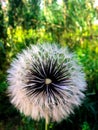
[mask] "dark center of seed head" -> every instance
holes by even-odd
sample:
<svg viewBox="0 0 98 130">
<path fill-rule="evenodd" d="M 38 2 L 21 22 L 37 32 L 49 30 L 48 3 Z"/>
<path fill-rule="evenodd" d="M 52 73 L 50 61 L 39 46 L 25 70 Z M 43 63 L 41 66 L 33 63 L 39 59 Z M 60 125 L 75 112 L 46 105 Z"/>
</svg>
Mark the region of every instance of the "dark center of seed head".
<svg viewBox="0 0 98 130">
<path fill-rule="evenodd" d="M 45 84 L 48 85 L 53 82 L 52 81 L 52 80 L 48 78 L 45 79 Z"/>
</svg>

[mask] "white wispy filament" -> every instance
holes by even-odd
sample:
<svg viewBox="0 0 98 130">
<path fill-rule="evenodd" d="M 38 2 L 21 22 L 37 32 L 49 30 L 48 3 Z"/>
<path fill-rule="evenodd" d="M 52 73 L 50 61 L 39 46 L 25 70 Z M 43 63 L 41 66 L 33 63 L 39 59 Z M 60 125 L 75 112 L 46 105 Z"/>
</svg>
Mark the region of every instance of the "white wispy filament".
<svg viewBox="0 0 98 130">
<path fill-rule="evenodd" d="M 53 44 L 46 44 L 40 45 L 33 45 L 29 48 L 28 48 L 21 53 L 17 55 L 17 56 L 13 61 L 9 70 L 8 71 L 8 77 L 7 79 L 9 84 L 8 91 L 10 95 L 10 99 L 12 104 L 27 116 L 31 116 L 33 119 L 38 120 L 41 118 L 46 118 L 46 114 L 49 120 L 57 121 L 57 122 L 67 118 L 74 110 L 74 107 L 81 105 L 82 101 L 85 97 L 83 93 L 85 91 L 86 85 L 85 79 L 85 75 L 82 71 L 82 67 L 78 64 L 76 58 L 75 60 L 74 54 L 69 53 L 67 49 L 68 48 L 59 48 L 57 45 Z"/>
</svg>

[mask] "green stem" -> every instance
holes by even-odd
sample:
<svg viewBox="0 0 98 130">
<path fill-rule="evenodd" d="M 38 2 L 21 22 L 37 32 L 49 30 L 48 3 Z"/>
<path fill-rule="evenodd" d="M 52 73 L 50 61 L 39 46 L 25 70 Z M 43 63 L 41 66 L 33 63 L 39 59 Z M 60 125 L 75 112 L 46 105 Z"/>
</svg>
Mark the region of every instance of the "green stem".
<svg viewBox="0 0 98 130">
<path fill-rule="evenodd" d="M 48 130 L 48 124 L 49 120 L 48 122 L 48 117 L 46 113 L 45 125 L 45 130 Z"/>
<path fill-rule="evenodd" d="M 45 130 L 48 130 L 48 124 L 45 119 Z"/>
</svg>

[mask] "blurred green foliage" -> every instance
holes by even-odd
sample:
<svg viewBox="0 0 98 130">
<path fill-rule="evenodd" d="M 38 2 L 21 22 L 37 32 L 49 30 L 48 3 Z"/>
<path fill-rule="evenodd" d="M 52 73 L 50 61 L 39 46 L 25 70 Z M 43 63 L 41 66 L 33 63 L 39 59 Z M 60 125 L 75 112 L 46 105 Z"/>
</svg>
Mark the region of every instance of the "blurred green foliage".
<svg viewBox="0 0 98 130">
<path fill-rule="evenodd" d="M 63 3 L 61 5 L 57 3 L 57 0 L 44 0 L 42 5 L 42 0 L 8 0 L 8 4 L 6 4 L 6 8 L 2 8 L 1 3 L 0 4 L 0 130 L 14 130 L 12 129 L 19 130 L 44 130 L 44 120 L 38 121 L 40 122 L 32 121 L 31 119 L 19 114 L 19 113 L 10 103 L 6 92 L 8 85 L 6 79 L 7 74 L 6 72 L 12 60 L 16 55 L 19 52 L 31 44 L 44 43 L 48 42 L 51 43 L 55 43 L 59 44 L 64 47 L 68 46 L 71 51 L 76 53 L 80 63 L 83 64 L 84 70 L 86 74 L 86 78 L 88 86 L 87 85 L 86 97 L 84 102 L 80 108 L 75 110 L 75 115 L 71 115 L 67 120 L 65 120 L 58 124 L 56 123 L 52 123 L 48 126 L 50 130 L 61 130 L 59 129 L 66 130 L 98 130 L 98 25 L 94 25 L 94 20 L 97 17 L 98 9 L 93 7 L 93 0 L 63 0 Z"/>
<path fill-rule="evenodd" d="M 89 124 L 86 122 L 84 122 L 82 128 L 82 130 L 90 130 Z"/>
</svg>

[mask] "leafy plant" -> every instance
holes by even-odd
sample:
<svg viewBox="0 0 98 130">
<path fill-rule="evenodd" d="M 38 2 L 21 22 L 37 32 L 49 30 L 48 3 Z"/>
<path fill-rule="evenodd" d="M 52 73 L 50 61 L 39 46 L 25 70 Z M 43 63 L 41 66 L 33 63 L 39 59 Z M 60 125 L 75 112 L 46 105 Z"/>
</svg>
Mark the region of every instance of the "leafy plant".
<svg viewBox="0 0 98 130">
<path fill-rule="evenodd" d="M 90 127 L 88 123 L 86 122 L 84 122 L 82 126 L 82 130 L 90 130 Z"/>
</svg>

